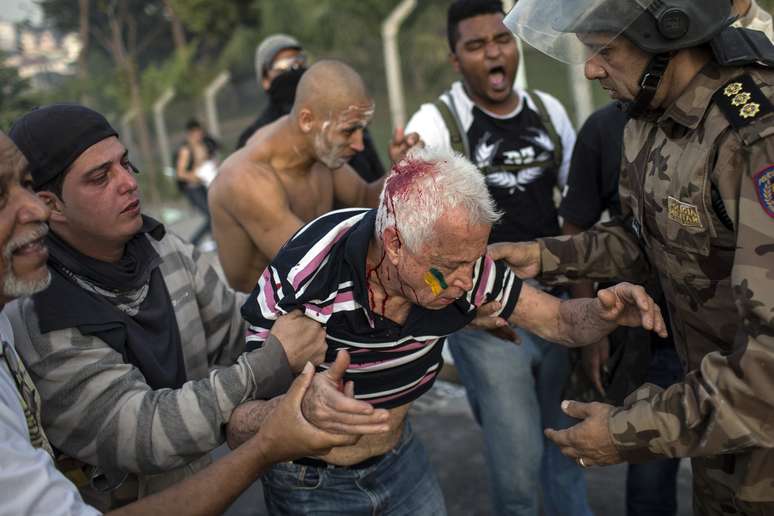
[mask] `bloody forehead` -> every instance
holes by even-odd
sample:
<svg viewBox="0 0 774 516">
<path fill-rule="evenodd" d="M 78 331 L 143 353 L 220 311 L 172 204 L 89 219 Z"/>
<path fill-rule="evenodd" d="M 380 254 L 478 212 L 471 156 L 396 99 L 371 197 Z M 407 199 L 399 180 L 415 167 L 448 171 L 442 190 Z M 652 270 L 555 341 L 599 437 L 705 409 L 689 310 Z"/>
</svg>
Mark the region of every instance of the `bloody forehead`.
<svg viewBox="0 0 774 516">
<path fill-rule="evenodd" d="M 387 179 L 385 187 L 385 191 L 392 197 L 406 193 L 410 189 L 412 184 L 421 178 L 435 173 L 435 168 L 434 163 L 420 160 L 403 160 L 393 166 L 391 175 Z"/>
</svg>

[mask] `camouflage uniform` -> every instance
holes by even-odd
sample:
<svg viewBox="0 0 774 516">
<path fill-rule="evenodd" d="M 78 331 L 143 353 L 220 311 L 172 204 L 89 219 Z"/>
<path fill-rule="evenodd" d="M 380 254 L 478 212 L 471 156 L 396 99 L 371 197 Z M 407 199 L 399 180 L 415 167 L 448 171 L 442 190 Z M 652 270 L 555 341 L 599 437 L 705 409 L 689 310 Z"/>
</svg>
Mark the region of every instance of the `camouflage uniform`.
<svg viewBox="0 0 774 516">
<path fill-rule="evenodd" d="M 681 96 L 656 120 L 633 120 L 626 126 L 620 187 L 621 201 L 629 223 L 607 222 L 577 236 L 541 239 L 542 279 L 552 282 L 575 279 L 643 278 L 651 270 L 659 275 L 672 317 L 672 333 L 687 372 L 684 382 L 663 390 L 647 385 L 634 393 L 610 415 L 609 426 L 614 442 L 626 461 L 639 462 L 660 456 L 693 457 L 696 514 L 774 514 L 774 376 L 774 107 L 774 71 L 757 68 L 724 68 L 710 62 Z"/>
</svg>

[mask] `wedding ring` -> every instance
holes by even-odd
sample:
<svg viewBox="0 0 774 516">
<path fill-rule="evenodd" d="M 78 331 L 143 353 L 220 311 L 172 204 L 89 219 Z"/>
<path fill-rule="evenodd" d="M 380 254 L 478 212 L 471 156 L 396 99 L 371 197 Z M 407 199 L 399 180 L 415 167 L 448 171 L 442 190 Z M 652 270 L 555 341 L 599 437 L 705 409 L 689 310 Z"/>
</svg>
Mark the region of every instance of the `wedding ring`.
<svg viewBox="0 0 774 516">
<path fill-rule="evenodd" d="M 576 462 L 580 467 L 584 468 L 584 469 L 589 467 L 584 461 L 583 457 L 579 457 Z"/>
</svg>

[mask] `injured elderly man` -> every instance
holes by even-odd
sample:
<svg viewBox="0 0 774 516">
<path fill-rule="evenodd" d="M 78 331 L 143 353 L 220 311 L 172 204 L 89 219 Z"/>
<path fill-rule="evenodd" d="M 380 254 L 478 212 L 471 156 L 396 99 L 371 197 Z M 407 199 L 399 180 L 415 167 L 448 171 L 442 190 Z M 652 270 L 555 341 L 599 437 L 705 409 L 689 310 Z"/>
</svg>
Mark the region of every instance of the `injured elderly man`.
<svg viewBox="0 0 774 516">
<path fill-rule="evenodd" d="M 441 150 L 416 149 L 394 166 L 385 183 L 377 209 L 346 209 L 325 214 L 300 229 L 285 245 L 263 273 L 241 312 L 250 324 L 247 348 L 261 346 L 278 316 L 299 308 L 326 327 L 328 350 L 323 375 L 310 388 L 324 398 L 331 389 L 355 393 L 350 415 L 340 407 L 304 410 L 309 422 L 334 432 L 338 423 L 358 424 L 364 403 L 384 413 L 386 432 L 363 437 L 324 456 L 306 458 L 274 466 L 262 479 L 267 505 L 272 514 L 423 514 L 446 514 L 441 489 L 420 442 L 413 434 L 406 415 L 412 402 L 431 388 L 442 366 L 442 349 L 445 337 L 471 323 L 479 306 L 495 301 L 496 316 L 560 345 L 581 346 L 597 342 L 619 325 L 640 326 L 666 336 L 665 325 L 657 306 L 641 287 L 624 283 L 600 291 L 595 299 L 560 300 L 521 281 L 504 262 L 495 262 L 486 255 L 489 233 L 500 217 L 479 171 L 462 156 Z M 231 419 L 230 444 L 237 445 L 245 432 L 240 421 L 254 429 L 276 400 L 251 408 L 250 417 Z"/>
</svg>

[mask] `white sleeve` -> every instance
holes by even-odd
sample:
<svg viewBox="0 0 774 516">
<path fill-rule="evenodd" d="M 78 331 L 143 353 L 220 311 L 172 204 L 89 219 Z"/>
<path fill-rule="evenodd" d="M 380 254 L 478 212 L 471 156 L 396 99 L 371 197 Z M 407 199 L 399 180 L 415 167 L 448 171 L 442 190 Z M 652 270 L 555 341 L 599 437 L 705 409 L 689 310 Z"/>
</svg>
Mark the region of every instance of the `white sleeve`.
<svg viewBox="0 0 774 516">
<path fill-rule="evenodd" d="M 405 130 L 405 134 L 416 132 L 424 142 L 426 147 L 440 148 L 450 150 L 451 148 L 450 134 L 440 113 L 436 107 L 430 103 L 425 103 L 420 108 L 411 118 L 407 124 Z"/>
<path fill-rule="evenodd" d="M 769 39 L 774 41 L 774 27 L 772 23 L 772 15 L 767 12 L 759 6 L 755 0 L 752 0 L 748 13 L 744 16 L 736 20 L 733 26 L 747 28 L 763 32 Z"/>
<path fill-rule="evenodd" d="M 0 467 L 0 493 L 3 493 L 3 500 L 0 504 L 0 516 L 10 516 L 45 515 L 49 516 L 100 515 L 98 511 L 84 503 L 75 486 L 56 469 L 50 456 L 43 450 L 34 448 L 30 443 L 26 423 L 13 382 L 5 366 L 0 358 L 0 421 L 0 456 L 2 460 Z"/>
<path fill-rule="evenodd" d="M 560 102 L 552 96 L 543 92 L 537 91 L 536 94 L 540 95 L 544 103 L 556 131 L 562 143 L 563 160 L 558 175 L 558 183 L 561 190 L 563 190 L 567 182 L 572 154 L 576 138 L 576 133 L 566 111 Z"/>
</svg>

